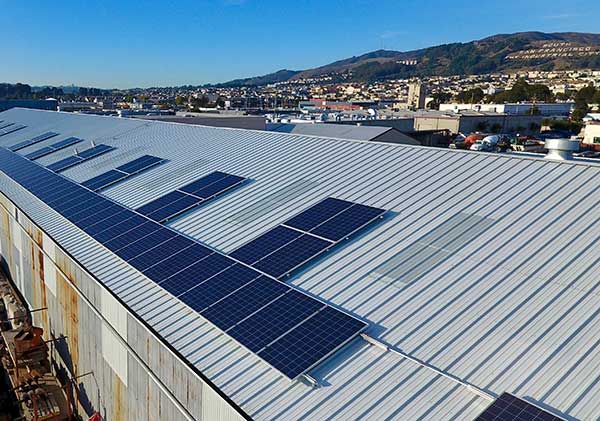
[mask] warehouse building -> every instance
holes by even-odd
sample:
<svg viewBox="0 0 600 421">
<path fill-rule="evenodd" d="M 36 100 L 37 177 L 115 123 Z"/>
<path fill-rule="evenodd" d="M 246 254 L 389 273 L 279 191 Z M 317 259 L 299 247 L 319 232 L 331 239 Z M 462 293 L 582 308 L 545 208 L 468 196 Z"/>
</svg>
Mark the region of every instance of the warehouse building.
<svg viewBox="0 0 600 421">
<path fill-rule="evenodd" d="M 418 141 L 392 127 L 378 126 L 369 125 L 365 126 L 358 124 L 352 125 L 313 123 L 299 123 L 295 124 L 287 123 L 269 123 L 266 129 L 270 131 L 281 133 L 292 133 L 292 134 L 353 140 L 382 142 L 403 144 L 408 145 L 419 145 Z"/>
<path fill-rule="evenodd" d="M 75 381 L 81 416 L 98 410 L 107 420 L 362 419 L 491 419 L 499 413 L 503 419 L 537 419 L 595 420 L 600 417 L 599 347 L 600 307 L 597 246 L 600 239 L 598 219 L 600 168 L 592 163 L 357 141 L 54 112 L 15 109 L 0 114 L 0 247 L 4 267 L 29 304 L 33 318 L 50 340 L 59 370 Z"/>
</svg>

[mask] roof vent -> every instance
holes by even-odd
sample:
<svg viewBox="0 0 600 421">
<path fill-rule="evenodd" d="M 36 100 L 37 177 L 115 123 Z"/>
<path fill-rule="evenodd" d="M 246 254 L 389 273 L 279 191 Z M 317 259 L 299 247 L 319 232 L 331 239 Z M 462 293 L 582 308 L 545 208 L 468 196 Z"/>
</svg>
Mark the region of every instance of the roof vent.
<svg viewBox="0 0 600 421">
<path fill-rule="evenodd" d="M 579 141 L 575 140 L 565 139 L 547 139 L 545 142 L 545 147 L 548 151 L 546 158 L 554 160 L 567 160 L 572 159 L 572 153 L 579 150 Z"/>
</svg>

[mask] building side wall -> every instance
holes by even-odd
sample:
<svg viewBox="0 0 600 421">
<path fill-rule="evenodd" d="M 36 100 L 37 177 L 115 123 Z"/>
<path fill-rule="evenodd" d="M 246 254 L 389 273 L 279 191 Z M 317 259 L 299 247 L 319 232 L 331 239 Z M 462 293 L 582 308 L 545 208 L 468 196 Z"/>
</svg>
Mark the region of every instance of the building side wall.
<svg viewBox="0 0 600 421">
<path fill-rule="evenodd" d="M 98 410 L 105 420 L 239 420 L 244 418 L 227 401 L 190 368 L 96 280 L 85 271 L 66 253 L 10 202 L 4 195 L 0 194 L 0 253 L 3 259 L 3 265 L 32 309 L 48 308 L 32 313 L 34 324 L 43 328 L 45 340 L 56 339 L 50 344 L 51 355 L 56 361 L 57 374 L 63 378 L 76 379 L 72 393 L 78 397 L 80 414 L 85 418 Z"/>
</svg>

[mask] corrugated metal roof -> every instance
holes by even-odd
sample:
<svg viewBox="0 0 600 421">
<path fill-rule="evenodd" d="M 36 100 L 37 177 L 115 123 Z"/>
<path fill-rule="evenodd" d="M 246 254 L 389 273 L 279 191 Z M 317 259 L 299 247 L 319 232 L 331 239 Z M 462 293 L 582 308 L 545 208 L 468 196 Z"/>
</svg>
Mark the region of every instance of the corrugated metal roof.
<svg viewBox="0 0 600 421">
<path fill-rule="evenodd" d="M 27 110 L 11 110 L 1 114 L 1 119 L 29 126 L 18 132 L 0 138 L 3 147 L 50 130 L 116 146 L 118 150 L 65 171 L 66 176 L 81 182 L 145 153 L 169 159 L 167 163 L 106 190 L 105 195 L 134 208 L 211 171 L 219 170 L 250 178 L 253 182 L 174 221 L 171 226 L 226 253 L 329 195 L 391 210 L 385 221 L 290 278 L 289 283 L 371 323 L 368 333 L 391 348 L 388 352 L 359 339 L 309 373 L 323 385 L 319 388 L 286 380 L 178 301 L 2 175 L 2 190 L 63 246 L 244 409 L 256 419 L 331 418 L 472 419 L 490 402 L 459 382 L 466 383 L 494 395 L 507 391 L 552 409 L 569 419 L 598 419 L 600 415 L 600 322 L 599 265 L 596 251 L 600 236 L 597 211 L 600 199 L 600 167 L 586 162 L 554 162 L 535 158 L 341 140 L 272 133 Z M 451 378 L 402 357 L 400 351 L 428 364 Z M 38 161 L 47 165 L 63 156 L 58 152 Z M 46 143 L 19 151 L 25 154 Z"/>
<path fill-rule="evenodd" d="M 315 136 L 338 138 L 343 139 L 360 140 L 365 141 L 374 140 L 381 135 L 391 130 L 396 130 L 390 127 L 374 126 L 346 125 L 315 123 L 299 123 L 295 124 L 289 123 L 271 123 L 267 125 L 267 130 L 276 132 Z"/>
</svg>

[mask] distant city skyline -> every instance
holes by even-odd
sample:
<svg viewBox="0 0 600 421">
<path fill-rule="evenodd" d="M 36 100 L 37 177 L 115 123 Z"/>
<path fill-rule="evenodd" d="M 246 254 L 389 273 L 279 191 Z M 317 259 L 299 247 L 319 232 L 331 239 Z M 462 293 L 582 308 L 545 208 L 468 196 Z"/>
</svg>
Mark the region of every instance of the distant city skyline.
<svg viewBox="0 0 600 421">
<path fill-rule="evenodd" d="M 114 1 L 90 2 L 67 0 L 56 3 L 38 0 L 23 2 L 0 0 L 0 26 L 4 35 L 1 55 L 0 82 L 20 82 L 35 85 L 73 85 L 107 88 L 124 88 L 160 86 L 197 85 L 266 74 L 281 69 L 302 70 L 378 49 L 407 51 L 445 43 L 464 42 L 496 34 L 529 31 L 556 32 L 599 32 L 595 17 L 600 15 L 600 4 L 579 1 L 489 1 L 474 3 L 468 0 L 444 1 L 380 1 L 375 4 L 361 0 L 320 2 L 312 0 L 290 3 L 250 0 L 219 0 L 199 3 L 187 0 L 172 2 L 152 2 Z"/>
</svg>

